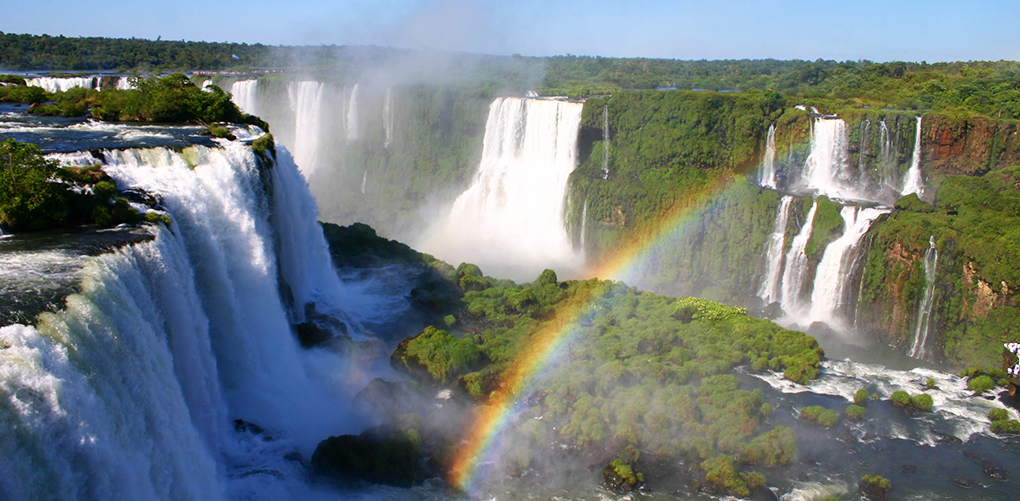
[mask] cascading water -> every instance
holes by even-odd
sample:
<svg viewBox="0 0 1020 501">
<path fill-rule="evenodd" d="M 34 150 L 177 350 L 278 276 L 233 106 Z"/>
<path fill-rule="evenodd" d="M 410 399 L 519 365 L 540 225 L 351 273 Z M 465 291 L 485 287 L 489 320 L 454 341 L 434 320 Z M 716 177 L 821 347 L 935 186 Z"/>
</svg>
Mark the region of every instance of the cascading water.
<svg viewBox="0 0 1020 501">
<path fill-rule="evenodd" d="M 812 122 L 810 153 L 806 162 L 802 183 L 808 188 L 830 197 L 847 198 L 859 198 L 852 182 L 852 177 L 848 171 L 849 156 L 848 151 L 848 139 L 846 123 L 841 119 L 815 118 Z"/>
<path fill-rule="evenodd" d="M 497 98 L 491 105 L 486 125 L 481 163 L 472 185 L 456 199 L 448 216 L 424 245 L 427 250 L 451 262 L 470 262 L 478 264 L 487 272 L 530 281 L 544 268 L 552 268 L 563 274 L 569 274 L 583 265 L 583 256 L 571 246 L 565 224 L 565 206 L 568 178 L 577 161 L 577 146 L 582 104 L 550 100 L 519 98 Z"/>
<path fill-rule="evenodd" d="M 804 279 L 807 275 L 808 264 L 805 249 L 813 229 L 813 220 L 817 210 L 817 199 L 812 205 L 799 232 L 794 238 L 786 257 L 786 263 L 782 278 L 781 293 L 781 308 L 787 315 L 798 315 L 802 309 L 800 298 L 804 284 Z"/>
<path fill-rule="evenodd" d="M 920 164 L 921 162 L 921 142 L 922 118 L 919 114 L 916 118 L 916 127 L 914 147 L 911 164 L 906 173 L 904 184 L 900 194 L 903 196 L 913 193 L 923 197 L 924 189 Z"/>
<path fill-rule="evenodd" d="M 866 153 L 866 147 L 868 144 L 868 139 L 871 121 L 866 119 L 862 124 L 862 130 L 860 144 L 858 151 L 858 171 L 861 176 L 867 176 L 866 164 L 865 160 L 867 156 Z"/>
<path fill-rule="evenodd" d="M 764 157 L 763 158 L 760 177 L 760 184 L 762 187 L 774 189 L 777 187 L 776 171 L 775 166 L 775 155 L 776 151 L 775 142 L 775 128 L 774 124 L 770 124 L 767 135 Z"/>
<path fill-rule="evenodd" d="M 232 101 L 240 108 L 242 112 L 254 115 L 257 115 L 257 89 L 258 79 L 249 79 L 247 80 L 241 80 L 234 82 L 231 86 Z"/>
<path fill-rule="evenodd" d="M 287 89 L 292 109 L 295 113 L 294 159 L 306 178 L 312 174 L 317 166 L 319 138 L 322 126 L 322 99 L 324 83 L 315 81 L 303 81 L 299 82 L 291 82 Z"/>
<path fill-rule="evenodd" d="M 603 145 L 602 168 L 602 180 L 609 180 L 609 135 L 608 112 L 608 106 L 604 106 L 603 113 Z"/>
<path fill-rule="evenodd" d="M 845 329 L 840 317 L 840 307 L 843 306 L 844 298 L 854 263 L 849 252 L 856 247 L 876 219 L 881 215 L 890 212 L 886 209 L 867 208 L 859 209 L 854 206 L 844 206 L 841 210 L 841 215 L 844 221 L 844 234 L 827 246 L 817 269 L 811 297 L 811 308 L 804 323 L 809 324 L 815 321 L 822 321 L 841 329 Z"/>
<path fill-rule="evenodd" d="M 384 141 L 384 148 L 389 148 L 393 140 L 394 116 L 394 109 L 393 98 L 391 88 L 387 87 L 385 96 L 385 100 L 383 110 L 383 122 L 385 138 Z"/>
<path fill-rule="evenodd" d="M 346 138 L 351 141 L 358 140 L 360 136 L 358 104 L 359 85 L 355 84 L 350 92 L 349 103 L 347 107 L 346 120 Z"/>
<path fill-rule="evenodd" d="M 69 296 L 64 311 L 42 315 L 37 326 L 10 325 L 0 329 L 6 347 L 0 353 L 0 418 L 11 432 L 0 434 L 0 492 L 6 498 L 139 499 L 300 498 L 313 494 L 304 480 L 304 467 L 283 457 L 297 450 L 306 458 L 319 439 L 351 427 L 343 403 L 351 397 L 342 381 L 348 376 L 337 358 L 327 364 L 324 354 L 301 350 L 292 334 L 288 310 L 278 291 L 285 287 L 294 298 L 295 310 L 338 312 L 347 295 L 331 266 L 325 242 L 315 220 L 315 203 L 289 155 L 278 146 L 279 159 L 268 173 L 260 169 L 251 150 L 232 142 L 220 148 L 194 147 L 179 153 L 166 149 L 106 151 L 104 169 L 122 186 L 158 193 L 172 220 L 171 230 L 153 227 L 153 240 L 93 258 L 82 271 L 81 293 Z M 230 429 L 233 418 L 255 423 L 266 430 L 266 436 L 254 437 L 250 431 Z M 350 381 L 358 389 L 368 381 Z M 272 202 L 265 190 L 272 183 Z"/>
<path fill-rule="evenodd" d="M 926 252 L 924 259 L 925 281 L 925 289 L 918 309 L 917 318 L 915 322 L 914 339 L 908 356 L 924 360 L 927 354 L 926 347 L 927 339 L 929 335 L 934 298 L 934 293 L 938 260 L 938 253 L 934 236 L 932 235 L 929 240 L 930 246 Z"/>
<path fill-rule="evenodd" d="M 366 190 L 367 178 L 367 169 L 363 174 L 363 178 L 361 183 L 360 190 L 361 194 L 365 194 Z"/>
<path fill-rule="evenodd" d="M 26 79 L 26 85 L 31 86 L 40 87 L 44 89 L 48 92 L 63 92 L 73 88 L 99 89 L 100 77 L 42 77 Z"/>
<path fill-rule="evenodd" d="M 792 196 L 782 196 L 773 231 L 767 244 L 766 255 L 767 266 L 764 278 L 758 290 L 758 295 L 766 306 L 780 299 L 780 278 L 784 256 L 783 252 L 785 244 L 786 228 L 788 223 L 790 208 L 794 199 Z"/>
</svg>

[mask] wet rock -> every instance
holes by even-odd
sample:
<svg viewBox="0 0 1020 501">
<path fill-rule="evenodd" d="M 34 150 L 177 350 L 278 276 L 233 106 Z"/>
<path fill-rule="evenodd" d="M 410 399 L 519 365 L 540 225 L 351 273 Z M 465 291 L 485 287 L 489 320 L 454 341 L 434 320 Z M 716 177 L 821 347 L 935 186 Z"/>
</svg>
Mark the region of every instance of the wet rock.
<svg viewBox="0 0 1020 501">
<path fill-rule="evenodd" d="M 271 441 L 275 438 L 267 434 L 265 429 L 258 425 L 241 419 L 234 419 L 233 424 L 234 430 L 239 433 L 246 433 L 252 435 L 259 436 L 264 440 Z"/>
<path fill-rule="evenodd" d="M 941 444 L 962 444 L 963 440 L 953 435 L 948 434 L 936 431 L 933 431 L 933 433 L 936 437 L 936 443 Z"/>
<path fill-rule="evenodd" d="M 311 458 L 312 469 L 319 475 L 332 478 L 351 480 L 362 480 L 374 483 L 404 487 L 410 487 L 424 479 L 420 467 L 422 457 L 421 440 L 418 435 L 391 428 L 378 427 L 366 431 L 360 435 L 346 435 L 330 437 L 319 443 Z"/>
<path fill-rule="evenodd" d="M 974 484 L 971 480 L 963 478 L 953 478 L 953 482 L 958 486 L 964 488 L 972 488 Z"/>
</svg>

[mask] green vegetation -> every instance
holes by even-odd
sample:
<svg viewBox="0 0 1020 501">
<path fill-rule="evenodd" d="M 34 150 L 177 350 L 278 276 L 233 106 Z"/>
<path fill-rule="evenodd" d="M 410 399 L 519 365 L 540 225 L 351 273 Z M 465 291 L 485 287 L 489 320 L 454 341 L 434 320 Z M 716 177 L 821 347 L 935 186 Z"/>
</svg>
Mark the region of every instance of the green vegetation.
<svg viewBox="0 0 1020 501">
<path fill-rule="evenodd" d="M 901 390 L 897 390 L 891 394 L 890 398 L 895 405 L 900 407 L 904 407 L 910 405 L 910 395 L 905 391 Z"/>
<path fill-rule="evenodd" d="M 1002 344 L 1020 338 L 1020 308 L 1012 284 L 1020 283 L 1020 271 L 1011 264 L 1020 260 L 1020 193 L 1014 188 L 1020 180 L 1020 167 L 994 169 L 980 176 L 951 175 L 942 180 L 935 192 L 935 205 L 922 210 L 902 210 L 880 219 L 869 234 L 869 252 L 865 261 L 860 311 L 870 312 L 877 336 L 886 331 L 890 343 L 909 346 L 912 339 L 915 319 L 897 311 L 914 311 L 923 294 L 925 285 L 923 257 L 929 246 L 929 237 L 934 236 L 940 254 L 934 316 L 944 350 L 939 355 L 955 366 L 977 363 L 992 366 L 999 364 Z"/>
<path fill-rule="evenodd" d="M 189 80 L 184 74 L 176 73 L 157 78 L 137 79 L 137 89 L 126 90 L 110 89 L 99 91 L 81 88 L 74 88 L 63 92 L 49 93 L 40 88 L 21 85 L 0 86 L 0 102 L 18 102 L 38 104 L 31 109 L 35 114 L 73 117 L 89 116 L 101 120 L 169 123 L 191 123 L 214 124 L 218 122 L 245 123 L 259 126 L 268 131 L 268 125 L 257 117 L 243 114 L 230 99 L 230 95 L 218 87 L 211 86 L 204 90 Z M 210 126 L 210 133 L 217 137 L 225 137 L 226 129 L 219 126 Z"/>
<path fill-rule="evenodd" d="M 829 427 L 833 426 L 838 422 L 839 416 L 835 411 L 819 406 L 808 406 L 801 409 L 799 416 L 800 418 L 817 424 L 824 427 Z"/>
<path fill-rule="evenodd" d="M 855 404 L 860 405 L 864 405 L 869 398 L 869 394 L 866 388 L 860 388 L 855 394 L 853 400 Z"/>
<path fill-rule="evenodd" d="M 998 434 L 1020 434 L 1020 421 L 1004 419 L 1002 420 L 993 421 L 991 425 L 991 432 Z"/>
<path fill-rule="evenodd" d="M 976 393 L 982 393 L 995 387 L 995 381 L 987 375 L 982 375 L 968 380 L 968 389 Z"/>
<path fill-rule="evenodd" d="M 849 419 L 861 420 L 865 418 L 866 414 L 866 408 L 862 406 L 855 404 L 850 404 L 845 411 L 845 413 Z"/>
<path fill-rule="evenodd" d="M 997 408 L 989 410 L 988 416 L 991 421 L 999 421 L 1008 419 L 1009 414 L 1007 410 L 1002 408 Z"/>
<path fill-rule="evenodd" d="M 886 492 L 892 488 L 891 480 L 878 475 L 864 475 L 861 480 L 859 487 L 868 499 L 873 499 L 882 500 L 886 499 Z"/>
<path fill-rule="evenodd" d="M 118 196 L 114 182 L 98 168 L 60 168 L 55 161 L 46 160 L 36 145 L 8 140 L 0 144 L 0 224 L 6 231 L 17 232 L 95 224 L 108 227 L 124 223 L 138 223 L 143 217 L 128 205 L 127 200 Z"/>
<path fill-rule="evenodd" d="M 562 342 L 562 356 L 549 366 L 539 385 L 529 390 L 521 421 L 529 424 L 510 431 L 516 451 L 506 458 L 522 468 L 532 463 L 528 451 L 547 447 L 550 436 L 581 451 L 623 457 L 628 449 L 646 451 L 654 456 L 686 457 L 699 463 L 707 485 L 719 493 L 744 493 L 765 481 L 759 474 L 740 470 L 757 465 L 769 467 L 787 464 L 796 459 L 796 439 L 787 427 L 761 430 L 762 421 L 772 412 L 759 391 L 745 391 L 729 371 L 737 366 L 764 359 L 764 370 L 782 371 L 802 382 L 817 374 L 821 352 L 813 338 L 746 315 L 746 311 L 694 298 L 674 299 L 638 291 L 618 283 L 595 280 L 559 282 L 553 272 L 547 270 L 535 282 L 521 285 L 484 277 L 475 265 L 460 265 L 451 277 L 464 291 L 464 307 L 455 314 L 457 331 L 451 334 L 429 327 L 420 335 L 404 341 L 393 356 L 394 365 L 428 384 L 449 383 L 481 402 L 494 392 L 508 391 L 500 385 L 516 369 L 519 357 L 551 329 L 568 333 Z"/>
<path fill-rule="evenodd" d="M 920 394 L 911 396 L 910 403 L 911 407 L 920 410 L 927 411 L 931 411 L 933 406 L 933 400 L 931 396 L 927 394 L 924 393 Z"/>
</svg>

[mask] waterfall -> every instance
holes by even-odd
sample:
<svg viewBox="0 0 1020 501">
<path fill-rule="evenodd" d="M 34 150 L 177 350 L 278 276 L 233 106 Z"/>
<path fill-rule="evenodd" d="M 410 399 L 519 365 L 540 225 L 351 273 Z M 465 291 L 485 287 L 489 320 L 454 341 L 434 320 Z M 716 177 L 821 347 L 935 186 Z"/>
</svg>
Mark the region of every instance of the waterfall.
<svg viewBox="0 0 1020 501">
<path fill-rule="evenodd" d="M 44 89 L 48 92 L 63 92 L 73 88 L 99 89 L 100 77 L 93 76 L 91 77 L 46 77 L 30 78 L 26 79 L 26 85 L 31 86 L 40 87 Z"/>
<path fill-rule="evenodd" d="M 602 168 L 602 180 L 609 180 L 609 135 L 608 112 L 608 106 L 606 105 L 603 110 L 603 145 Z"/>
<path fill-rule="evenodd" d="M 929 238 L 930 248 L 926 251 L 924 259 L 925 281 L 925 290 L 918 311 L 914 332 L 914 340 L 909 352 L 909 356 L 923 360 L 926 356 L 926 343 L 930 331 L 931 315 L 934 299 L 934 290 L 936 282 L 936 277 L 938 258 L 935 239 L 933 235 Z"/>
<path fill-rule="evenodd" d="M 346 116 L 346 135 L 347 139 L 353 141 L 359 139 L 359 124 L 358 101 L 359 85 L 355 84 L 351 91 Z"/>
<path fill-rule="evenodd" d="M 862 125 L 862 133 L 858 151 L 858 170 L 861 176 L 867 176 L 866 164 L 865 160 L 866 156 L 865 150 L 868 145 L 868 138 L 870 126 L 870 120 L 866 119 Z"/>
<path fill-rule="evenodd" d="M 323 83 L 314 81 L 303 81 L 299 82 L 291 82 L 288 87 L 288 94 L 292 108 L 295 112 L 294 159 L 306 177 L 310 176 L 315 170 L 317 163 L 319 139 L 322 123 L 322 113 Z"/>
<path fill-rule="evenodd" d="M 810 152 L 806 162 L 803 181 L 808 188 L 830 197 L 845 198 L 854 198 L 858 196 L 847 171 L 849 157 L 847 145 L 848 141 L 846 122 L 841 119 L 816 118 L 812 122 L 811 141 Z"/>
<path fill-rule="evenodd" d="M 763 158 L 760 177 L 760 184 L 762 187 L 774 189 L 777 187 L 775 164 L 775 128 L 774 124 L 770 124 L 767 135 L 764 157 Z"/>
<path fill-rule="evenodd" d="M 203 91 L 210 92 L 212 91 L 210 87 L 213 85 L 213 81 L 208 79 L 207 79 L 202 82 L 202 83 L 200 87 Z"/>
<path fill-rule="evenodd" d="M 128 90 L 136 88 L 131 81 L 131 77 L 128 77 L 120 77 L 117 82 L 116 87 L 119 90 Z"/>
<path fill-rule="evenodd" d="M 922 118 L 919 114 L 916 118 L 916 127 L 914 148 L 910 167 L 908 169 L 902 190 L 900 194 L 903 196 L 913 193 L 923 197 L 924 189 L 920 164 L 921 162 L 921 152 L 922 146 L 921 142 Z"/>
<path fill-rule="evenodd" d="M 394 116 L 394 108 L 391 88 L 388 87 L 386 91 L 383 112 L 383 121 L 385 137 L 384 148 L 388 148 L 392 142 L 393 138 Z"/>
<path fill-rule="evenodd" d="M 865 208 L 860 210 L 854 206 L 845 206 L 840 210 L 844 223 L 844 234 L 829 244 L 826 248 L 817 268 L 811 298 L 811 306 L 807 323 L 818 321 L 828 322 L 833 327 L 846 328 L 840 321 L 840 308 L 843 304 L 849 278 L 853 276 L 852 269 L 855 263 L 850 251 L 856 247 L 870 228 L 872 223 L 881 215 L 889 212 L 888 209 Z"/>
<path fill-rule="evenodd" d="M 804 223 L 800 231 L 794 238 L 786 257 L 786 265 L 783 271 L 780 302 L 782 310 L 789 315 L 795 315 L 801 311 L 800 298 L 804 282 L 804 278 L 807 274 L 807 258 L 805 249 L 813 230 L 813 221 L 817 208 L 817 200 L 815 200 L 807 215 Z"/>
<path fill-rule="evenodd" d="M 472 262 L 480 265 L 484 271 L 501 270 L 506 277 L 531 280 L 544 268 L 553 268 L 564 273 L 578 269 L 583 262 L 583 256 L 572 247 L 565 226 L 565 207 L 568 175 L 576 167 L 578 137 L 582 104 L 562 101 L 520 98 L 496 98 L 490 106 L 483 142 L 482 159 L 472 185 L 456 199 L 449 214 L 424 245 L 428 251 L 450 262 Z"/>
<path fill-rule="evenodd" d="M 242 112 L 253 115 L 257 115 L 257 89 L 258 79 L 249 79 L 236 81 L 231 86 L 232 101 L 240 108 Z"/>
<path fill-rule="evenodd" d="M 757 294 L 766 306 L 780 299 L 780 276 L 782 271 L 783 257 L 783 252 L 785 244 L 786 228 L 788 223 L 789 213 L 794 197 L 790 196 L 783 196 L 777 213 L 773 231 L 770 236 L 766 251 L 767 268 L 764 277 Z"/>
<path fill-rule="evenodd" d="M 306 458 L 321 437 L 352 431 L 343 402 L 351 398 L 341 381 L 350 377 L 335 358 L 298 348 L 280 290 L 289 288 L 297 303 L 310 302 L 315 310 L 338 310 L 346 294 L 330 263 L 326 245 L 314 217 L 315 203 L 287 151 L 278 145 L 279 161 L 267 172 L 259 167 L 251 150 L 234 142 L 219 148 L 193 147 L 179 153 L 166 149 L 106 151 L 104 168 L 120 186 L 158 193 L 173 222 L 169 230 L 153 226 L 154 239 L 91 259 L 82 270 L 81 293 L 69 296 L 64 311 L 42 315 L 37 326 L 10 325 L 0 329 L 7 348 L 0 351 L 0 419 L 9 431 L 0 435 L 0 492 L 11 498 L 116 499 L 307 498 L 304 467 L 283 457 L 296 450 Z M 231 428 L 233 418 L 255 423 L 267 430 L 264 438 Z"/>
<path fill-rule="evenodd" d="M 367 169 L 363 174 L 363 178 L 361 183 L 360 190 L 361 194 L 365 194 L 366 190 L 367 176 Z"/>
</svg>

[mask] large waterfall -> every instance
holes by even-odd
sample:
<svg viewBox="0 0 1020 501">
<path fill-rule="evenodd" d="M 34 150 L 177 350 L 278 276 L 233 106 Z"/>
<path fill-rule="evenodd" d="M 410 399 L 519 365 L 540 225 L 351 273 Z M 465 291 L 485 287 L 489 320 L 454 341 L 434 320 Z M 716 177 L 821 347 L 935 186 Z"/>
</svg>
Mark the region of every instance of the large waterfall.
<svg viewBox="0 0 1020 501">
<path fill-rule="evenodd" d="M 781 251 L 786 239 L 786 220 L 792 197 L 782 197 L 774 229 L 766 248 L 766 267 L 757 294 L 766 305 L 778 300 L 784 314 L 783 323 L 805 326 L 816 321 L 822 321 L 843 332 L 847 326 L 842 317 L 844 307 L 850 299 L 856 268 L 859 264 L 859 244 L 876 219 L 892 210 L 881 206 L 861 208 L 858 203 L 875 204 L 883 197 L 881 186 L 876 192 L 869 184 L 861 162 L 855 168 L 850 165 L 846 123 L 840 119 L 819 117 L 812 120 L 810 151 L 799 179 L 791 188 L 810 193 L 815 199 L 800 230 L 783 259 Z M 840 212 L 843 222 L 843 234 L 827 244 L 812 274 L 811 261 L 805 251 L 812 236 L 819 197 L 823 195 L 842 205 Z M 774 152 L 767 147 L 763 161 L 761 185 L 771 189 L 775 179 L 774 169 L 767 167 L 774 159 Z M 883 121 L 879 126 L 883 144 L 887 141 L 888 131 Z M 770 128 L 768 143 L 774 144 L 774 129 Z M 804 289 L 809 283 L 810 293 Z"/>
<path fill-rule="evenodd" d="M 906 174 L 904 184 L 901 195 L 916 194 L 922 197 L 924 189 L 923 186 L 923 180 L 920 166 L 921 160 L 922 118 L 919 114 L 916 119 L 916 126 L 914 148 L 912 156 L 911 164 Z"/>
<path fill-rule="evenodd" d="M 485 272 L 531 281 L 543 268 L 551 268 L 568 275 L 583 264 L 583 254 L 573 248 L 568 237 L 564 220 L 568 176 L 576 166 L 578 137 L 582 104 L 551 100 L 516 98 L 498 98 L 491 104 L 486 124 L 481 164 L 471 186 L 456 199 L 449 214 L 425 245 L 427 250 L 450 262 L 472 262 L 480 265 Z"/>
<path fill-rule="evenodd" d="M 344 402 L 350 402 L 347 384 L 360 389 L 366 381 L 353 380 L 340 359 L 327 352 L 300 350 L 290 325 L 305 313 L 343 314 L 350 296 L 333 271 L 307 186 L 284 148 L 272 169 L 260 169 L 252 150 L 233 142 L 219 148 L 191 147 L 180 153 L 165 149 L 106 151 L 104 168 L 122 188 L 138 188 L 158 195 L 173 221 L 169 228 L 153 227 L 153 240 L 93 258 L 82 271 L 81 293 L 68 297 L 65 311 L 43 315 L 37 326 L 10 325 L 0 329 L 4 349 L 0 349 L 0 419 L 8 431 L 0 435 L 0 498 L 107 499 L 217 499 L 222 497 L 270 499 L 307 498 L 310 494 L 301 463 L 284 458 L 297 452 L 306 458 L 321 438 L 352 429 Z"/>
<path fill-rule="evenodd" d="M 764 158 L 763 158 L 760 176 L 760 184 L 762 187 L 775 189 L 777 185 L 775 162 L 775 128 L 774 124 L 770 124 L 767 135 Z"/>
<path fill-rule="evenodd" d="M 257 79 L 249 79 L 247 80 L 240 80 L 233 83 L 230 90 L 232 97 L 232 101 L 245 113 L 256 115 L 258 114 L 257 101 Z"/>
<path fill-rule="evenodd" d="M 779 210 L 778 209 L 773 231 L 770 236 L 767 246 L 766 255 L 766 271 L 758 290 L 758 296 L 767 305 L 779 300 L 781 296 L 780 281 L 783 265 L 783 253 L 790 210 L 794 197 L 788 195 L 782 197 Z M 770 133 L 774 131 L 771 127 Z"/>
<path fill-rule="evenodd" d="M 288 95 L 291 107 L 295 114 L 294 139 L 294 158 L 303 173 L 307 177 L 313 173 L 317 165 L 320 137 L 323 119 L 322 103 L 324 83 L 315 81 L 302 81 L 300 82 L 291 82 L 288 88 Z"/>
<path fill-rule="evenodd" d="M 816 321 L 827 321 L 841 327 L 840 307 L 844 305 L 845 295 L 855 262 L 852 258 L 851 250 L 855 248 L 877 218 L 889 210 L 870 208 L 860 209 L 855 206 L 844 206 L 841 210 L 841 215 L 844 222 L 844 234 L 826 247 L 817 269 L 811 296 L 811 308 L 805 323 Z"/>
</svg>

